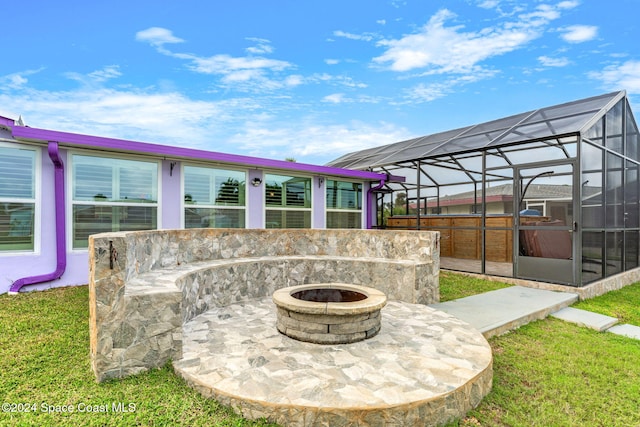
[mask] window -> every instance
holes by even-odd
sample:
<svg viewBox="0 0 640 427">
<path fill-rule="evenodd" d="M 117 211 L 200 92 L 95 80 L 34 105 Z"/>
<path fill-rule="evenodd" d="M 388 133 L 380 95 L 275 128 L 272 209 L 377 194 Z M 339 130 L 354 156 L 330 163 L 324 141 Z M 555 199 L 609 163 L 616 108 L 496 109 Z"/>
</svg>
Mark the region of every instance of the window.
<svg viewBox="0 0 640 427">
<path fill-rule="evenodd" d="M 532 203 L 527 202 L 526 209 L 529 210 L 537 211 L 538 212 L 540 216 L 544 216 L 545 214 L 544 204 Z M 528 213 L 529 216 L 532 213 Z"/>
<path fill-rule="evenodd" d="M 184 166 L 184 176 L 185 228 L 245 228 L 245 194 L 246 172 L 190 166 Z"/>
<path fill-rule="evenodd" d="M 311 178 L 287 176 L 271 174 L 266 174 L 265 179 L 266 223 L 266 228 L 311 228 Z"/>
<path fill-rule="evenodd" d="M 157 228 L 158 175 L 158 162 L 130 160 L 80 155 L 72 155 L 72 240 L 74 249 L 87 247 L 89 235 L 103 232 L 120 231 L 145 230 Z"/>
<path fill-rule="evenodd" d="M 360 183 L 327 180 L 326 189 L 326 202 L 327 216 L 326 224 L 327 228 L 362 228 L 362 184 Z"/>
<path fill-rule="evenodd" d="M 36 201 L 36 163 L 37 153 L 36 149 L 10 147 L 2 145 L 0 149 L 0 252 L 11 251 L 34 251 L 34 228 Z"/>
</svg>

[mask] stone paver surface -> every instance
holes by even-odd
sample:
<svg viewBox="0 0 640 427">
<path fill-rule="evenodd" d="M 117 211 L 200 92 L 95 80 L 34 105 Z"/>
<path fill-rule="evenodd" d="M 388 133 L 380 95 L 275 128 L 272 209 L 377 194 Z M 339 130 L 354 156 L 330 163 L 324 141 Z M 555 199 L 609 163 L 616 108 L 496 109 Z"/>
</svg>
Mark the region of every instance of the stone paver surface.
<svg viewBox="0 0 640 427">
<path fill-rule="evenodd" d="M 459 416 L 477 404 L 490 391 L 492 379 L 492 351 L 483 335 L 458 318 L 426 306 L 390 301 L 382 311 L 382 327 L 379 334 L 364 341 L 343 345 L 324 345 L 301 342 L 280 334 L 276 329 L 276 309 L 270 297 L 241 304 L 236 304 L 203 313 L 184 325 L 183 359 L 173 363 L 176 371 L 204 394 L 240 409 L 243 415 L 252 418 L 264 416 L 287 425 L 362 425 L 375 425 L 381 423 L 399 423 L 393 425 L 429 425 Z"/>
</svg>

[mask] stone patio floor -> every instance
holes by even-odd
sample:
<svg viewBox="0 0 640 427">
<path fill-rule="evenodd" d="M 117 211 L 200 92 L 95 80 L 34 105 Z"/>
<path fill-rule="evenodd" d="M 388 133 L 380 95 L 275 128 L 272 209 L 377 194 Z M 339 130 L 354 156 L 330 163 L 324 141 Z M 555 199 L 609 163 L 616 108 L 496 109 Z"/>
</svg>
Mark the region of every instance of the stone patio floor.
<svg viewBox="0 0 640 427">
<path fill-rule="evenodd" d="M 382 328 L 379 334 L 365 341 L 340 345 L 323 345 L 301 342 L 280 334 L 276 329 L 276 309 L 270 297 L 204 312 L 183 326 L 183 359 L 174 362 L 175 371 L 201 393 L 235 409 L 246 418 L 255 419 L 263 417 L 283 425 L 307 426 L 324 425 L 338 426 L 355 425 L 435 425 L 463 415 L 490 391 L 493 373 L 491 348 L 481 333 L 455 317 L 427 306 L 390 301 L 382 311 Z"/>
</svg>

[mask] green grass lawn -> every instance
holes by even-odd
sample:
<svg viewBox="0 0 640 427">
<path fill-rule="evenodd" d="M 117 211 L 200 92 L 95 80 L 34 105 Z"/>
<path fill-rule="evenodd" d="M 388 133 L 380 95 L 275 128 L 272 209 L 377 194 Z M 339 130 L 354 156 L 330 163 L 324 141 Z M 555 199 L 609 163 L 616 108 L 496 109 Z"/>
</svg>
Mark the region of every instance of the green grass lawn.
<svg viewBox="0 0 640 427">
<path fill-rule="evenodd" d="M 494 385 L 492 390 L 477 409 L 469 413 L 465 419 L 453 425 L 471 426 L 640 426 L 640 342 L 609 333 L 601 333 L 555 319 L 548 319 L 529 324 L 512 333 L 489 339 L 494 355 Z"/>
<path fill-rule="evenodd" d="M 230 410 L 202 397 L 188 386 L 167 367 L 123 380 L 97 384 L 90 368 L 88 321 L 88 288 L 84 286 L 0 297 L 0 394 L 3 403 L 36 410 L 26 413 L 0 412 L 0 426 L 43 426 L 47 425 L 100 426 L 256 426 L 270 424 L 243 420 Z M 601 333 L 553 319 L 532 323 L 513 332 L 490 340 L 494 355 L 494 388 L 484 401 L 464 419 L 452 424 L 458 426 L 640 426 L 640 342 L 608 333 Z M 625 322 L 640 325 L 640 284 L 577 305 L 590 304 L 588 309 L 609 314 L 612 308 L 625 315 Z M 506 285 L 449 273 L 441 273 L 442 300 L 495 289 Z M 127 408 L 130 412 L 114 412 L 114 406 Z M 60 412 L 69 407 L 74 407 L 74 413 Z M 86 412 L 106 408 L 109 412 Z"/>
<path fill-rule="evenodd" d="M 474 411 L 470 412 L 467 418 L 451 425 L 461 426 L 640 426 L 640 341 L 604 332 L 599 332 L 555 319 L 549 318 L 523 326 L 515 331 L 489 340 L 494 354 L 494 385 L 492 391 Z M 617 317 L 624 323 L 640 326 L 640 282 L 599 297 L 577 303 L 574 307 Z"/>
<path fill-rule="evenodd" d="M 212 401 L 202 397 L 175 374 L 169 366 L 123 380 L 97 384 L 90 366 L 88 317 L 88 286 L 21 294 L 17 296 L 0 295 L 0 395 L 3 403 L 26 404 L 36 411 L 18 413 L 0 412 L 0 426 L 29 426 L 241 426 L 268 425 L 244 420 Z M 113 412 L 113 403 L 122 405 L 132 412 Z M 108 408 L 109 412 L 85 412 L 94 409 Z M 71 406 L 75 409 L 73 413 L 59 412 Z"/>
<path fill-rule="evenodd" d="M 512 285 L 499 282 L 486 280 L 479 278 L 446 271 L 441 271 L 439 276 L 440 294 L 440 302 L 444 302 L 469 296 L 487 292 L 494 290 L 508 287 Z"/>
<path fill-rule="evenodd" d="M 609 316 L 618 318 L 620 324 L 627 323 L 640 326 L 640 302 L 638 296 L 640 293 L 640 283 L 638 283 L 624 288 L 597 298 L 582 301 L 572 306 L 576 308 L 592 311 Z"/>
</svg>

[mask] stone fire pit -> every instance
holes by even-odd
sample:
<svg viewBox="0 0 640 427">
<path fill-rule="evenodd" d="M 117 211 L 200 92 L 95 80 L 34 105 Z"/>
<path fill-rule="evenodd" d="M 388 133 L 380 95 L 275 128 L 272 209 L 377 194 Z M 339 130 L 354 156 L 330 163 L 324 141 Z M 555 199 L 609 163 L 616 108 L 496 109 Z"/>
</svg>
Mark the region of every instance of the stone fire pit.
<svg viewBox="0 0 640 427">
<path fill-rule="evenodd" d="M 309 284 L 285 288 L 275 291 L 272 298 L 277 307 L 277 329 L 282 333 L 297 340 L 321 344 L 340 344 L 356 342 L 375 336 L 381 329 L 381 310 L 386 304 L 387 299 L 385 294 L 373 288 L 349 284 L 337 283 L 327 283 L 325 284 Z"/>
</svg>

